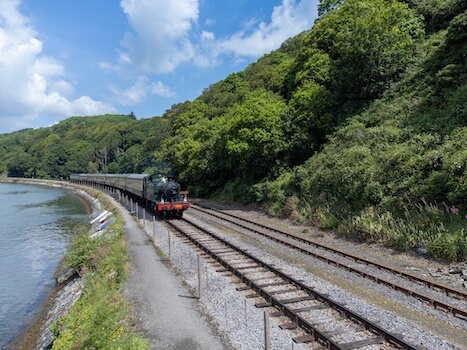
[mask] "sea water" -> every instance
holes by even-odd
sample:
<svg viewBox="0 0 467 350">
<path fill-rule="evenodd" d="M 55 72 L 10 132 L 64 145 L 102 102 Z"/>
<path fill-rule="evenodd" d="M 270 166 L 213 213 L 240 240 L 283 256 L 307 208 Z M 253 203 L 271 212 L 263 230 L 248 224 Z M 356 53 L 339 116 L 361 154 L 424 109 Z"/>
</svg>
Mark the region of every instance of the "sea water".
<svg viewBox="0 0 467 350">
<path fill-rule="evenodd" d="M 70 236 L 87 225 L 88 215 L 88 207 L 84 201 L 73 193 L 58 189 L 41 187 L 23 184 L 0 183 L 0 349 L 7 348 L 9 344 L 25 330 L 40 310 L 46 298 L 55 285 L 54 274 L 66 250 Z"/>
</svg>

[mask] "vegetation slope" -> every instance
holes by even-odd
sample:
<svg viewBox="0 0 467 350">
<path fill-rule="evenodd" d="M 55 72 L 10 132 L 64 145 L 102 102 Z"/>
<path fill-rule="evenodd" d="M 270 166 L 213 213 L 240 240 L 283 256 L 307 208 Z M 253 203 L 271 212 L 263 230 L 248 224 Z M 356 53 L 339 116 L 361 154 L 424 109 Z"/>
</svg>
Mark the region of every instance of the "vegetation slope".
<svg viewBox="0 0 467 350">
<path fill-rule="evenodd" d="M 221 196 L 236 200 L 259 203 L 272 214 L 287 216 L 299 221 L 308 221 L 355 238 L 380 242 L 404 250 L 422 246 L 431 256 L 464 261 L 467 255 L 467 42 L 467 2 L 459 0 L 320 0 L 318 19 L 310 30 L 288 40 L 278 49 L 264 56 L 241 72 L 235 73 L 206 88 L 198 98 L 172 106 L 162 117 L 140 120 L 127 116 L 73 117 L 49 128 L 26 130 L 0 136 L 0 171 L 11 176 L 66 177 L 73 172 L 132 172 L 153 171 L 170 164 L 194 196 Z"/>
</svg>

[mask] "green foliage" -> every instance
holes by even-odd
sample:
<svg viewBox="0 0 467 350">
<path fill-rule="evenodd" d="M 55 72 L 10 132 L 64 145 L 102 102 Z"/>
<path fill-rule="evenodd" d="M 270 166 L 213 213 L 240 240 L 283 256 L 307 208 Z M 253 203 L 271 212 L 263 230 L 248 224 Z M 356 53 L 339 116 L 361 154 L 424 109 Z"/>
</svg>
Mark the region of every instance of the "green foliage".
<svg viewBox="0 0 467 350">
<path fill-rule="evenodd" d="M 180 181 L 190 184 L 190 193 L 197 195 L 205 195 L 225 182 L 228 176 L 219 172 L 225 159 L 223 158 L 218 145 L 220 138 L 220 132 L 217 120 L 202 119 L 197 123 L 180 129 L 174 137 L 166 140 L 160 152 L 165 152 L 165 156 L 176 168 L 180 169 L 178 177 Z"/>
<path fill-rule="evenodd" d="M 207 105 L 209 105 L 209 108 L 205 110 L 205 115 L 203 116 L 209 119 L 221 116 L 231 107 L 232 107 L 243 102 L 245 96 L 249 90 L 248 83 L 238 74 L 232 74 L 223 80 L 211 86 L 203 92 L 203 94 L 198 98 Z"/>
<path fill-rule="evenodd" d="M 286 148 L 286 141 L 283 134 L 281 114 L 285 106 L 284 100 L 270 92 L 262 90 L 252 92 L 242 91 L 242 103 L 233 103 L 223 115 L 211 119 L 212 113 L 207 111 L 212 107 L 203 101 L 208 97 L 204 97 L 190 104 L 173 122 L 177 127 L 173 137 L 166 140 L 159 153 L 159 157 L 166 158 L 179 170 L 179 179 L 189 184 L 191 192 L 197 195 L 205 195 L 220 188 L 233 179 L 238 178 L 248 180 L 259 179 L 267 175 L 271 169 L 276 166 L 277 160 Z"/>
<path fill-rule="evenodd" d="M 19 147 L 15 147 L 17 148 L 13 151 L 9 151 L 11 152 L 6 155 L 6 164 L 8 176 L 14 177 L 18 177 L 33 176 L 34 172 L 33 168 L 34 161 L 32 156 Z"/>
<path fill-rule="evenodd" d="M 305 222 L 310 208 L 307 204 L 305 198 L 301 194 L 298 185 L 304 180 L 307 175 L 306 170 L 297 166 L 293 172 L 282 172 L 274 181 L 264 180 L 252 186 L 251 193 L 259 204 L 265 205 L 268 209 L 269 214 L 275 216 L 288 217 L 297 222 Z"/>
<path fill-rule="evenodd" d="M 49 128 L 34 130 L 25 130 L 10 134 L 0 135 L 0 162 L 9 176 L 55 178 L 53 179 L 68 178 L 71 173 L 94 173 L 102 171 L 125 172 L 141 172 L 155 164 L 154 151 L 172 131 L 171 127 L 167 120 L 159 118 L 136 120 L 130 116 L 106 115 L 94 117 L 73 117 L 65 120 Z"/>
<path fill-rule="evenodd" d="M 331 85 L 337 93 L 340 100 L 358 99 L 365 100 L 380 97 L 385 90 L 394 82 L 398 80 L 400 75 L 412 61 L 417 41 L 423 36 L 421 21 L 408 6 L 398 1 L 378 0 L 347 0 L 340 5 L 337 10 L 330 12 L 316 23 L 313 30 L 310 34 L 317 48 L 327 53 L 331 60 Z"/>
<path fill-rule="evenodd" d="M 248 96 L 244 103 L 233 108 L 222 118 L 218 121 L 224 124 L 224 146 L 228 160 L 227 169 L 235 173 L 242 178 L 250 178 L 259 179 L 265 176 L 268 172 L 275 164 L 277 158 L 285 148 L 283 133 L 281 126 L 281 113 L 285 106 L 282 100 L 273 95 L 266 92 L 259 91 Z"/>
<path fill-rule="evenodd" d="M 247 182 L 241 178 L 237 178 L 237 179 L 229 181 L 220 189 L 214 192 L 213 195 L 215 197 L 219 197 L 229 201 L 245 203 L 251 203 L 255 199 L 251 192 L 251 188 L 252 184 Z"/>
<path fill-rule="evenodd" d="M 467 257 L 467 233 L 464 220 L 461 216 L 457 207 L 453 206 L 449 207 L 445 204 L 441 206 L 427 202 L 423 197 L 419 203 L 406 202 L 406 210 L 404 216 L 396 217 L 390 211 L 382 212 L 374 207 L 368 207 L 358 215 L 352 218 L 352 227 L 366 240 L 389 244 L 400 250 L 405 250 L 417 247 L 425 247 L 429 256 L 450 261 L 464 261 Z"/>
<path fill-rule="evenodd" d="M 314 216 L 317 226 L 321 228 L 326 230 L 329 229 L 335 229 L 338 227 L 339 221 L 336 216 L 332 213 L 330 208 L 328 207 L 320 207 L 314 212 Z"/>
<path fill-rule="evenodd" d="M 78 233 L 71 237 L 71 245 L 69 253 L 67 253 L 64 259 L 64 264 L 69 267 L 79 267 L 90 268 L 92 264 L 93 257 L 96 250 L 101 247 L 105 244 L 105 240 L 99 238 L 95 239 L 90 238 L 87 232 L 81 232 L 83 233 Z"/>
<path fill-rule="evenodd" d="M 260 58 L 256 63 L 249 66 L 242 72 L 242 76 L 250 83 L 250 88 L 254 90 L 263 89 L 270 91 L 277 94 L 282 94 L 284 90 L 287 74 L 294 61 L 290 55 L 279 50 L 277 50 Z"/>
<path fill-rule="evenodd" d="M 132 322 L 128 317 L 128 307 L 120 291 L 127 277 L 129 260 L 123 235 L 123 225 L 120 218 L 110 226 L 114 233 L 110 236 L 102 238 L 92 238 L 84 232 L 73 238 L 71 249 L 64 261 L 67 266 L 79 267 L 84 283 L 83 293 L 79 300 L 69 309 L 68 313 L 55 322 L 52 327 L 52 331 L 56 337 L 52 349 L 56 350 L 79 349 L 132 349 L 136 350 L 147 349 L 149 345 L 146 340 L 134 333 L 131 326 Z"/>
<path fill-rule="evenodd" d="M 335 10 L 345 1 L 343 0 L 320 0 L 318 6 L 318 15 L 321 17 L 328 13 L 330 11 Z"/>
<path fill-rule="evenodd" d="M 467 3 L 463 0 L 426 0 L 422 1 L 418 0 L 409 0 L 408 3 L 412 5 L 418 13 L 423 15 L 427 32 L 432 33 L 446 28 L 455 16 L 467 10 Z"/>
<path fill-rule="evenodd" d="M 463 127 L 455 130 L 446 140 L 444 144 L 439 148 L 439 153 L 443 155 L 443 161 L 438 171 L 432 173 L 431 181 L 427 185 L 429 189 L 441 188 L 445 190 L 444 196 L 432 196 L 432 198 L 438 199 L 445 199 L 452 203 L 457 203 L 465 205 L 465 199 L 467 195 L 467 127 Z"/>
<path fill-rule="evenodd" d="M 337 123 L 334 115 L 330 113 L 332 106 L 332 96 L 329 90 L 318 84 L 311 82 L 304 84 L 294 92 L 289 103 L 290 110 L 286 115 L 285 129 L 287 133 L 289 142 L 289 153 L 294 157 L 290 159 L 293 164 L 298 164 L 304 161 L 310 157 L 316 149 L 325 142 L 326 136 L 331 133 Z"/>
</svg>

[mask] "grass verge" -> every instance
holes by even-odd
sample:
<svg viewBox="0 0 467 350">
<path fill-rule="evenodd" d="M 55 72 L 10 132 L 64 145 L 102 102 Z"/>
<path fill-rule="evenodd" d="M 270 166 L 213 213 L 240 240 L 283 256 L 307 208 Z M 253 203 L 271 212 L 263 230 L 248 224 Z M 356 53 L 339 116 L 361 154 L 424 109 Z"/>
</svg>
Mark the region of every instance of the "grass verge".
<svg viewBox="0 0 467 350">
<path fill-rule="evenodd" d="M 64 266 L 69 267 L 78 267 L 83 283 L 83 293 L 79 300 L 69 309 L 67 313 L 55 322 L 52 327 L 52 331 L 56 337 L 51 350 L 85 349 L 120 350 L 142 350 L 150 348 L 148 342 L 136 332 L 134 320 L 130 316 L 130 309 L 123 297 L 122 291 L 128 276 L 130 263 L 124 238 L 124 228 L 123 221 L 116 209 L 112 208 L 111 203 L 98 193 L 92 194 L 100 200 L 104 208 L 111 211 L 116 219 L 109 227 L 106 234 L 100 237 L 92 238 L 85 232 L 75 235 L 72 240 L 70 248 L 64 259 Z"/>
</svg>

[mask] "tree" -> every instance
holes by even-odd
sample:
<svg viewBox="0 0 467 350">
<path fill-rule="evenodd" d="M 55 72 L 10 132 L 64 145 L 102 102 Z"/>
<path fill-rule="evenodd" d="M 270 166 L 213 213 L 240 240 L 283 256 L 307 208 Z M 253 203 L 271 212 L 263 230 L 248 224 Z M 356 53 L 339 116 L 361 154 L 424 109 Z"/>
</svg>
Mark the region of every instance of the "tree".
<svg viewBox="0 0 467 350">
<path fill-rule="evenodd" d="M 57 134 L 53 133 L 46 138 L 43 143 L 40 152 L 41 154 L 39 166 L 49 178 L 57 179 L 61 177 L 65 176 L 62 166 L 64 165 L 66 161 L 68 156 L 66 147 L 65 147 L 61 137 Z"/>
<path fill-rule="evenodd" d="M 65 146 L 68 151 L 68 156 L 66 161 L 64 165 L 63 174 L 67 177 L 72 173 L 77 173 L 84 172 L 89 162 L 94 160 L 94 147 L 90 141 L 84 140 L 80 140 L 78 141 L 74 140 L 72 141 L 68 141 Z"/>
<path fill-rule="evenodd" d="M 9 159 L 7 162 L 7 166 L 8 176 L 13 177 L 28 177 L 33 176 L 34 170 L 34 161 L 32 157 L 21 148 L 17 148 L 9 154 Z"/>
<path fill-rule="evenodd" d="M 318 16 L 321 17 L 325 15 L 329 12 L 333 10 L 336 10 L 339 6 L 341 4 L 345 1 L 343 0 L 320 0 L 318 6 Z"/>
<path fill-rule="evenodd" d="M 260 58 L 256 63 L 252 64 L 243 71 L 242 76 L 249 82 L 251 90 L 265 89 L 278 94 L 283 94 L 287 74 L 294 61 L 290 55 L 279 50 L 277 50 Z"/>
<path fill-rule="evenodd" d="M 273 94 L 263 90 L 259 90 L 249 94 L 243 103 L 232 108 L 223 118 L 225 133 L 222 138 L 225 143 L 225 148 L 228 158 L 227 170 L 231 173 L 246 178 L 259 179 L 267 175 L 275 165 L 278 157 L 285 149 L 285 143 L 281 117 L 285 108 L 285 102 Z"/>
<path fill-rule="evenodd" d="M 337 92 L 341 100 L 357 99 L 364 100 L 378 98 L 394 82 L 398 80 L 401 74 L 412 62 L 414 55 L 416 42 L 423 36 L 422 21 L 407 5 L 395 0 L 347 0 L 338 6 L 338 10 L 331 11 L 317 21 L 310 35 L 317 48 L 329 55 L 331 62 L 331 75 L 332 79 L 328 88 Z"/>
<path fill-rule="evenodd" d="M 230 74 L 227 78 L 211 86 L 203 92 L 199 99 L 209 107 L 206 112 L 206 117 L 210 119 L 221 116 L 230 108 L 237 104 L 242 103 L 246 95 L 249 91 L 248 83 L 242 78 L 240 74 Z"/>
<path fill-rule="evenodd" d="M 334 103 L 332 93 L 322 85 L 309 81 L 298 88 L 294 93 L 289 103 L 289 110 L 286 115 L 285 124 L 285 130 L 288 141 L 288 156 L 291 164 L 297 165 L 303 162 L 311 156 L 326 141 L 326 136 L 332 132 L 337 123 L 336 117 L 331 112 Z"/>
<path fill-rule="evenodd" d="M 99 144 L 97 148 L 96 155 L 97 161 L 101 169 L 105 169 L 109 163 L 113 161 L 118 153 L 118 149 L 122 142 L 122 138 L 120 133 L 117 130 L 114 129 L 105 131 L 105 135 Z"/>
</svg>

